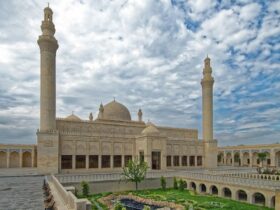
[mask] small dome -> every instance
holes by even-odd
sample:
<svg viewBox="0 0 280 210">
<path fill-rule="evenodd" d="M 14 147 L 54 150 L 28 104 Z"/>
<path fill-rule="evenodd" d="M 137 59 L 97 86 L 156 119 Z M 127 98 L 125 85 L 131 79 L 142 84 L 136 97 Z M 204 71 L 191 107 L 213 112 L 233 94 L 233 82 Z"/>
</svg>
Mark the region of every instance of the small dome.
<svg viewBox="0 0 280 210">
<path fill-rule="evenodd" d="M 157 129 L 155 125 L 150 122 L 148 122 L 146 128 L 141 132 L 142 134 L 151 135 L 151 134 L 156 135 L 154 134 L 158 135 L 159 134 L 159 130 Z"/>
<path fill-rule="evenodd" d="M 73 121 L 81 121 L 81 119 L 77 116 L 72 113 L 72 114 L 65 118 L 66 120 Z"/>
<path fill-rule="evenodd" d="M 104 106 L 103 119 L 114 120 L 120 120 L 131 121 L 131 116 L 129 111 L 123 104 L 119 103 L 114 100 L 115 101 L 113 101 L 109 103 Z"/>
</svg>

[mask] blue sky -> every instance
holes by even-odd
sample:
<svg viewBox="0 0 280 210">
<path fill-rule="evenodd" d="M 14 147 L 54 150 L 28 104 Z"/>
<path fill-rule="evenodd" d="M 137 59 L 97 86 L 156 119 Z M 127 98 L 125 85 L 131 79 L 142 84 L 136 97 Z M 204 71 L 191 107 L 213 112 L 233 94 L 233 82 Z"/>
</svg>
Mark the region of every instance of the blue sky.
<svg viewBox="0 0 280 210">
<path fill-rule="evenodd" d="M 215 137 L 221 145 L 255 144 L 280 142 L 280 63 L 280 1 L 258 1 L 244 0 L 238 1 L 186 0 L 96 1 L 74 1 L 64 0 L 58 1 L 50 0 L 50 5 L 54 12 L 54 22 L 56 26 L 56 37 L 60 45 L 57 55 L 57 117 L 64 117 L 72 112 L 86 120 L 91 111 L 96 116 L 100 101 L 106 104 L 115 98 L 129 108 L 133 119 L 137 119 L 137 110 L 142 107 L 144 121 L 150 120 L 157 125 L 177 127 L 198 128 L 201 135 L 201 91 L 200 80 L 202 76 L 203 61 L 208 53 L 211 60 L 215 80 L 214 91 L 214 129 Z M 11 1 L 0 1 L 0 143 L 36 143 L 36 131 L 39 126 L 39 49 L 36 42 L 41 33 L 40 26 L 43 15 L 43 10 L 46 5 L 44 1 Z"/>
</svg>

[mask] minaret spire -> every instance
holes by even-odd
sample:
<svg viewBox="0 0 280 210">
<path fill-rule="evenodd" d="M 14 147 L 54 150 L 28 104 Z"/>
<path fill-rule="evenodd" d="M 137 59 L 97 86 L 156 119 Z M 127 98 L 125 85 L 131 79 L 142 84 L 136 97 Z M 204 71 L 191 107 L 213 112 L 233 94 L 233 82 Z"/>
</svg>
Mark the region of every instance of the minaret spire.
<svg viewBox="0 0 280 210">
<path fill-rule="evenodd" d="M 56 52 L 58 48 L 58 43 L 54 36 L 55 32 L 55 27 L 53 23 L 53 12 L 49 6 L 44 9 L 44 18 L 41 25 L 42 35 L 40 35 L 38 41 L 37 41 L 40 48 L 41 62 L 40 69 L 41 67 L 41 86 L 40 97 L 41 95 L 40 102 L 40 130 L 45 131 L 56 130 Z"/>
<path fill-rule="evenodd" d="M 217 141 L 213 139 L 213 91 L 214 79 L 212 76 L 212 70 L 210 62 L 211 61 L 209 57 L 208 58 L 208 54 L 204 61 L 203 76 L 202 81 L 201 79 L 202 93 L 202 126 L 203 134 L 204 150 L 205 154 L 204 158 L 204 166 L 207 168 L 212 168 L 217 167 Z"/>
</svg>

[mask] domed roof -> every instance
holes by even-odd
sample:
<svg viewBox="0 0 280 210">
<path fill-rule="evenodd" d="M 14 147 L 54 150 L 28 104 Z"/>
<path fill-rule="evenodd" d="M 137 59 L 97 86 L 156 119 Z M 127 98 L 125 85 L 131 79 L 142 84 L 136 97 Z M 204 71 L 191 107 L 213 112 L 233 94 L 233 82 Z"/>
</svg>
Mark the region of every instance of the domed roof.
<svg viewBox="0 0 280 210">
<path fill-rule="evenodd" d="M 119 103 L 115 100 L 109 103 L 104 106 L 103 119 L 116 120 L 120 120 L 131 121 L 131 116 L 129 111 L 123 104 Z"/>
<path fill-rule="evenodd" d="M 81 121 L 81 119 L 77 116 L 72 113 L 72 114 L 65 118 L 66 120 L 73 121 Z"/>
<path fill-rule="evenodd" d="M 148 122 L 146 128 L 140 133 L 147 135 L 152 135 L 150 134 L 155 135 L 155 134 L 157 135 L 159 134 L 159 130 L 157 129 L 155 125 L 150 122 Z"/>
</svg>

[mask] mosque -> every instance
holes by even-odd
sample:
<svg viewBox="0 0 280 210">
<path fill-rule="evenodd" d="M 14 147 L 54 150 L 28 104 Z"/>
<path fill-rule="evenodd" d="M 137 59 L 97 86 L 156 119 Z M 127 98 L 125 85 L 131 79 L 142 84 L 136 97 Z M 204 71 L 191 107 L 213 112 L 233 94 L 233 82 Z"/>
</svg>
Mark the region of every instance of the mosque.
<svg viewBox="0 0 280 210">
<path fill-rule="evenodd" d="M 201 83 L 202 91 L 202 120 L 203 136 L 202 140 L 198 140 L 198 130 L 166 127 L 156 125 L 150 122 L 145 123 L 142 119 L 143 114 L 141 108 L 138 112 L 137 120 L 133 120 L 129 111 L 126 106 L 115 100 L 100 106 L 98 116 L 94 119 L 90 112 L 88 119 L 82 119 L 73 114 L 64 118 L 56 118 L 56 53 L 59 45 L 55 37 L 55 26 L 53 22 L 53 11 L 48 6 L 44 10 L 44 18 L 41 25 L 42 34 L 38 37 L 38 43 L 40 50 L 40 75 L 40 127 L 37 131 L 37 145 L 0 145 L 0 168 L 37 167 L 38 172 L 42 174 L 75 173 L 86 173 L 120 171 L 132 158 L 147 162 L 150 170 L 159 170 L 196 168 L 214 168 L 218 165 L 234 165 L 233 156 L 238 153 L 242 159 L 240 165 L 254 167 L 257 163 L 254 153 L 262 151 L 262 145 L 257 145 L 253 147 L 243 148 L 235 147 L 218 149 L 217 142 L 213 137 L 213 89 L 214 81 L 209 57 L 205 58 Z M 265 150 L 271 153 L 271 165 L 280 165 L 280 147 L 268 148 L 269 144 Z"/>
</svg>

